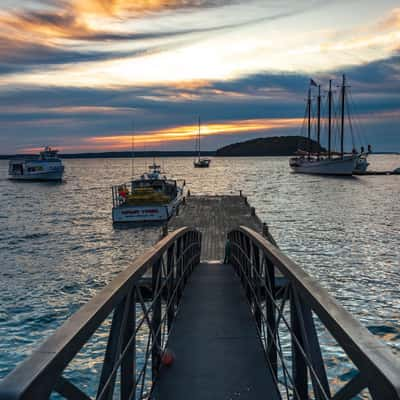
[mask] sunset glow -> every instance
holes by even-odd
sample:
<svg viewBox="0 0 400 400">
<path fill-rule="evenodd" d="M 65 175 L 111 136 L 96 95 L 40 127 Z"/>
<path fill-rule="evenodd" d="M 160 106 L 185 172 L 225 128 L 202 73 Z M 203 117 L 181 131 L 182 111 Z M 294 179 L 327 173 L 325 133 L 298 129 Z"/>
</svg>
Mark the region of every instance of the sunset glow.
<svg viewBox="0 0 400 400">
<path fill-rule="evenodd" d="M 255 120 L 237 121 L 233 123 L 209 124 L 201 128 L 201 136 L 232 134 L 243 132 L 266 131 L 273 129 L 279 129 L 289 127 L 298 126 L 303 121 L 300 119 L 267 119 L 262 120 Z M 140 135 L 134 135 L 134 144 L 140 147 L 156 143 L 194 140 L 198 136 L 197 125 L 192 126 L 182 126 L 150 132 L 146 132 Z M 131 149 L 132 135 L 123 135 L 119 136 L 95 137 L 86 140 L 101 148 L 120 149 Z"/>
<path fill-rule="evenodd" d="M 189 126 L 182 126 L 156 131 L 141 132 L 140 134 L 133 132 L 129 134 L 98 137 L 83 138 L 81 144 L 74 146 L 60 146 L 58 150 L 65 151 L 85 151 L 89 150 L 102 151 L 127 151 L 132 149 L 132 140 L 136 149 L 144 150 L 151 147 L 155 144 L 192 141 L 197 140 L 198 130 L 198 125 L 193 125 Z M 201 127 L 201 135 L 204 137 L 218 135 L 233 135 L 245 132 L 260 132 L 279 129 L 298 127 L 302 123 L 302 119 L 261 119 L 259 120 L 251 120 L 237 121 L 234 123 L 215 123 L 206 125 Z M 22 150 L 27 153 L 36 153 L 42 149 L 38 148 L 26 148 Z"/>
<path fill-rule="evenodd" d="M 400 9 L 396 1 L 388 0 L 380 2 L 311 2 L 303 0 L 272 3 L 258 0 L 211 2 L 207 0 L 191 1 L 71 0 L 48 2 L 37 0 L 15 5 L 7 0 L 0 0 L 3 7 L 0 13 L 0 109 L 2 113 L 0 137 L 1 152 L 5 153 L 38 148 L 45 144 L 52 144 L 72 151 L 125 148 L 133 119 L 140 128 L 136 136 L 138 145 L 156 149 L 161 145 L 189 148 L 194 133 L 192 124 L 199 114 L 208 122 L 203 128 L 206 149 L 214 149 L 233 140 L 244 140 L 258 132 L 262 135 L 281 133 L 295 134 L 299 125 L 281 121 L 298 121 L 303 115 L 305 94 L 311 76 L 325 87 L 332 77 L 336 86 L 343 71 L 348 75 L 360 119 L 366 121 L 366 116 L 378 115 L 385 128 L 381 134 L 375 131 L 375 121 L 370 116 L 365 128 L 375 144 L 382 143 L 382 149 L 400 145 L 394 116 L 400 108 L 399 68 L 400 62 Z"/>
</svg>

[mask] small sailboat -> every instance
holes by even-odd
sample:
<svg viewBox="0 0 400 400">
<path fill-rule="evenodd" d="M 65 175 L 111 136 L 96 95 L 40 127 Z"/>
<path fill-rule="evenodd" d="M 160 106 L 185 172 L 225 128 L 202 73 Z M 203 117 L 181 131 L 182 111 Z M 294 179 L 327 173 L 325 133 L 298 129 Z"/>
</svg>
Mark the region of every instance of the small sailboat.
<svg viewBox="0 0 400 400">
<path fill-rule="evenodd" d="M 58 156 L 58 150 L 55 150 L 48 146 L 44 150 L 40 152 L 39 156 L 31 157 L 32 156 L 17 157 L 9 161 L 9 165 L 8 176 L 10 180 L 39 181 L 61 181 L 64 173 L 64 167 L 61 160 Z"/>
<path fill-rule="evenodd" d="M 362 151 L 359 155 L 355 150 L 350 154 L 346 154 L 344 150 L 344 130 L 345 112 L 346 90 L 346 79 L 344 74 L 343 77 L 340 94 L 341 100 L 340 137 L 340 152 L 336 153 L 332 151 L 332 89 L 332 81 L 329 82 L 328 101 L 328 152 L 323 154 L 319 150 L 315 155 L 312 151 L 311 146 L 311 109 L 312 105 L 311 90 L 311 86 L 318 86 L 317 107 L 317 142 L 319 148 L 321 141 L 321 85 L 318 85 L 311 79 L 307 100 L 307 127 L 309 147 L 307 154 L 290 158 L 289 164 L 293 171 L 298 173 L 328 175 L 334 175 L 351 176 L 355 171 L 360 170 L 364 171 L 368 168 L 367 154 Z"/>
<path fill-rule="evenodd" d="M 198 123 L 198 138 L 197 142 L 198 146 L 198 159 L 196 160 L 194 160 L 194 167 L 197 168 L 208 168 L 211 162 L 211 160 L 207 158 L 201 158 L 201 148 L 200 144 L 201 128 L 200 118 L 199 116 Z"/>
</svg>

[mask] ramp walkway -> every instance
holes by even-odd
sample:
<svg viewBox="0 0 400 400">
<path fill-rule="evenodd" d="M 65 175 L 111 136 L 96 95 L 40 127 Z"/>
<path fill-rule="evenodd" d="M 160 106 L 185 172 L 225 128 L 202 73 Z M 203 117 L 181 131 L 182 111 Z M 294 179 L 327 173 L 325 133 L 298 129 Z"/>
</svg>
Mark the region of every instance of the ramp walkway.
<svg viewBox="0 0 400 400">
<path fill-rule="evenodd" d="M 180 309 L 176 317 L 169 336 L 168 346 L 176 355 L 175 361 L 171 367 L 161 367 L 159 379 L 157 380 L 152 398 L 157 399 L 185 400 L 238 399 L 244 400 L 253 399 L 280 399 L 266 363 L 263 349 L 257 334 L 256 325 L 240 282 L 232 266 L 216 263 L 202 263 L 196 267 L 188 282 L 183 295 Z"/>
</svg>

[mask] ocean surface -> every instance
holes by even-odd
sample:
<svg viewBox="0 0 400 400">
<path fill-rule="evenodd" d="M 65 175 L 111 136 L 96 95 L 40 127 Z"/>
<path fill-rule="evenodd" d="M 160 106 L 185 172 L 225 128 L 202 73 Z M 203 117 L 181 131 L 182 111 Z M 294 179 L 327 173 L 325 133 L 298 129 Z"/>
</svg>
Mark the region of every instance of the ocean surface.
<svg viewBox="0 0 400 400">
<path fill-rule="evenodd" d="M 370 176 L 351 178 L 335 178 L 299 175 L 290 172 L 286 157 L 266 158 L 214 158 L 209 169 L 193 169 L 191 158 L 170 158 L 160 160 L 169 176 L 185 180 L 192 194 L 225 194 L 243 192 L 262 220 L 266 222 L 281 248 L 325 287 L 334 297 L 372 332 L 388 344 L 392 351 L 400 357 L 400 176 Z M 7 181 L 7 161 L 0 162 L 0 378 L 4 376 L 26 357 L 68 317 L 103 287 L 145 249 L 158 240 L 159 230 L 154 227 L 119 230 L 114 229 L 111 222 L 111 185 L 127 181 L 131 173 L 131 159 L 74 159 L 64 161 L 66 169 L 65 180 L 62 184 L 16 182 Z M 375 155 L 370 157 L 371 169 L 385 170 L 400 167 L 400 155 Z M 142 172 L 151 160 L 137 159 L 134 166 L 137 173 Z M 324 351 L 329 352 L 340 368 L 341 355 L 327 345 Z M 97 371 L 96 363 L 101 363 L 103 357 L 99 356 L 90 366 L 90 370 Z"/>
</svg>

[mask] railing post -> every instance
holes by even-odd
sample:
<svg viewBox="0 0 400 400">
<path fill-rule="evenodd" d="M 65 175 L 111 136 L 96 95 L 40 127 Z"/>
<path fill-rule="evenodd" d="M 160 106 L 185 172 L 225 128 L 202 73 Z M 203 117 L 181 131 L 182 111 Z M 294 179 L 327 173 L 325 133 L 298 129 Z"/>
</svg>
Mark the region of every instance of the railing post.
<svg viewBox="0 0 400 400">
<path fill-rule="evenodd" d="M 276 345 L 277 335 L 276 314 L 276 307 L 274 303 L 276 299 L 275 278 L 275 268 L 272 262 L 265 256 L 265 274 L 266 286 L 270 293 L 266 293 L 266 320 L 269 328 L 271 328 L 267 330 L 268 356 L 272 369 L 272 373 L 277 377 L 277 371 L 278 367 L 277 362 L 277 349 Z M 281 300 L 285 302 L 285 299 Z"/>
<path fill-rule="evenodd" d="M 123 341 L 131 303 L 131 297 L 133 294 L 134 289 L 131 289 L 130 293 L 121 301 L 115 309 L 114 312 L 111 325 L 101 374 L 97 393 L 97 397 L 101 397 L 103 400 L 108 399 L 112 399 L 114 391 L 116 377 L 116 373 L 109 381 L 110 376 L 121 353 L 121 349 Z"/>
<path fill-rule="evenodd" d="M 177 239 L 176 256 L 176 283 L 177 287 L 176 300 L 176 304 L 178 305 L 180 301 L 182 295 L 183 283 L 181 279 L 182 277 L 182 237 L 181 237 Z"/>
<path fill-rule="evenodd" d="M 252 279 L 252 271 L 251 256 L 251 252 L 250 239 L 246 236 L 244 236 L 244 248 L 246 256 L 245 259 L 245 268 L 247 277 L 246 282 L 246 295 L 251 306 L 252 306 L 253 302 L 251 287 L 252 283 L 251 281 Z"/>
<path fill-rule="evenodd" d="M 318 337 L 313 318 L 311 308 L 301 300 L 301 298 L 297 292 L 293 292 L 293 296 L 296 302 L 297 319 L 300 323 L 303 347 L 303 350 L 306 354 L 313 368 L 314 372 L 310 374 L 314 392 L 315 398 L 319 400 L 320 399 L 330 398 L 330 390 L 323 359 L 319 343 Z"/>
<path fill-rule="evenodd" d="M 174 262 L 175 242 L 168 248 L 167 255 L 167 274 L 168 278 L 167 283 L 167 305 L 169 305 L 167 311 L 167 324 L 168 332 L 170 331 L 175 312 L 175 299 L 173 298 L 174 294 L 173 295 L 174 287 L 174 277 L 175 273 L 174 268 Z"/>
<path fill-rule="evenodd" d="M 189 277 L 192 272 L 195 264 L 196 259 L 195 261 L 194 257 L 195 256 L 197 249 L 196 251 L 196 247 L 193 246 L 195 242 L 196 238 L 193 232 L 191 232 L 189 236 L 189 245 L 191 246 L 190 255 L 190 259 L 191 261 L 189 267 Z"/>
<path fill-rule="evenodd" d="M 152 371 L 153 383 L 157 375 L 159 366 L 160 359 L 161 339 L 161 331 L 160 327 L 161 321 L 161 309 L 162 295 L 160 291 L 161 289 L 161 259 L 156 260 L 152 267 L 152 288 L 153 308 L 151 324 L 152 334 Z"/>
<path fill-rule="evenodd" d="M 189 264 L 190 260 L 192 255 L 193 249 L 189 249 L 187 253 L 184 267 L 185 269 L 185 284 L 186 284 L 188 280 L 191 273 L 191 267 L 190 269 L 191 264 Z M 191 234 L 190 232 L 185 235 L 186 236 L 185 249 L 188 249 L 191 243 Z"/>
<path fill-rule="evenodd" d="M 296 301 L 294 291 L 293 285 L 290 289 L 290 310 L 292 334 L 291 337 L 292 359 L 292 374 L 294 383 L 295 391 L 294 395 L 296 400 L 309 400 L 308 391 L 307 364 L 299 347 L 304 348 L 303 337 L 301 331 L 301 324 L 299 320 L 301 314 L 299 310 L 297 310 Z M 299 344 L 293 339 L 296 338 Z"/>
<path fill-rule="evenodd" d="M 136 370 L 136 332 L 135 334 L 136 326 L 136 293 L 133 288 L 132 292 L 125 332 L 123 343 L 123 349 L 127 346 L 129 341 L 132 340 L 121 364 L 121 400 L 135 400 L 136 396 L 135 390 Z"/>
<path fill-rule="evenodd" d="M 201 256 L 202 242 L 202 233 L 200 232 L 196 232 L 198 243 L 198 250 L 197 248 L 198 253 L 197 264 L 200 264 L 201 260 Z"/>
<path fill-rule="evenodd" d="M 260 333 L 262 329 L 262 322 L 261 315 L 262 317 L 261 302 L 261 280 L 262 276 L 261 272 L 259 250 L 257 246 L 253 242 L 252 246 L 253 250 L 253 260 L 254 268 L 256 272 L 255 274 L 256 278 L 255 280 L 256 284 L 255 293 L 256 291 L 255 308 L 255 317 L 256 323 Z"/>
</svg>

